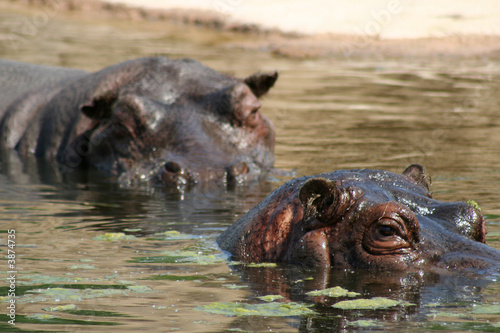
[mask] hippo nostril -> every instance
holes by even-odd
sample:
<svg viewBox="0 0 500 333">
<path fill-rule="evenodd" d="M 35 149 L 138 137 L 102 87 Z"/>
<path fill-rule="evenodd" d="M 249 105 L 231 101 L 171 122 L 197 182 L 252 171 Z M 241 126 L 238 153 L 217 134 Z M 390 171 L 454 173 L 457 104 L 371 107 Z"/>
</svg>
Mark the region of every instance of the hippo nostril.
<svg viewBox="0 0 500 333">
<path fill-rule="evenodd" d="M 245 179 L 245 175 L 247 175 L 250 171 L 248 164 L 245 162 L 239 162 L 234 164 L 227 168 L 227 182 L 228 188 L 232 187 L 238 183 L 242 183 Z"/>
<path fill-rule="evenodd" d="M 165 163 L 164 168 L 167 171 L 173 173 L 180 173 L 182 169 L 179 164 L 178 164 L 174 162 L 168 161 L 170 162 Z"/>
<path fill-rule="evenodd" d="M 234 177 L 237 176 L 246 174 L 249 172 L 249 168 L 247 163 L 245 162 L 240 162 L 231 166 L 228 171 L 230 175 Z"/>
</svg>

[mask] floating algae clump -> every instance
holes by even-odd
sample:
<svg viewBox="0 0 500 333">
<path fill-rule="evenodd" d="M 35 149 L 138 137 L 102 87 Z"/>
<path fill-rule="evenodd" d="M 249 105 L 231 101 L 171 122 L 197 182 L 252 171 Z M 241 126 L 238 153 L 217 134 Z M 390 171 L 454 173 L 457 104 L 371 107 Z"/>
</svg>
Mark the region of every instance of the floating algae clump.
<svg viewBox="0 0 500 333">
<path fill-rule="evenodd" d="M 235 303 L 220 303 L 216 302 L 211 304 L 195 308 L 195 309 L 212 313 L 230 316 L 262 316 L 273 317 L 294 316 L 315 314 L 315 312 L 308 307 L 312 306 L 293 302 L 287 303 L 271 303 L 257 304 Z"/>
<path fill-rule="evenodd" d="M 56 316 L 45 314 L 34 314 L 26 317 L 29 318 L 39 320 L 48 320 L 57 318 Z"/>
<path fill-rule="evenodd" d="M 500 314 L 500 304 L 495 304 L 493 305 L 477 305 L 473 307 L 472 313 L 477 314 Z"/>
<path fill-rule="evenodd" d="M 228 284 L 225 284 L 221 285 L 221 286 L 228 289 L 234 289 L 232 290 L 241 289 L 248 288 L 248 285 L 244 285 Z"/>
<path fill-rule="evenodd" d="M 153 239 L 160 239 L 164 240 L 168 239 L 173 240 L 181 240 L 196 239 L 203 238 L 203 236 L 197 235 L 193 235 L 182 233 L 178 231 L 174 230 L 169 230 L 171 231 L 167 231 L 159 233 L 155 233 Z"/>
<path fill-rule="evenodd" d="M 379 329 L 383 328 L 383 325 L 375 320 L 358 320 L 356 321 L 355 321 L 347 323 L 348 326 L 353 326 L 361 328 L 375 328 Z"/>
<path fill-rule="evenodd" d="M 367 309 L 371 310 L 380 309 L 385 309 L 397 306 L 409 306 L 413 304 L 407 302 L 397 301 L 382 297 L 375 297 L 370 299 L 360 299 L 344 301 L 339 302 L 333 305 L 334 309 L 335 308 L 346 310 L 363 310 Z"/>
<path fill-rule="evenodd" d="M 339 297 L 355 297 L 361 295 L 358 293 L 354 292 L 350 292 L 347 290 L 339 286 L 335 287 L 313 291 L 306 293 L 308 296 L 318 296 Z"/>
<path fill-rule="evenodd" d="M 94 236 L 94 240 L 101 241 L 111 241 L 130 240 L 135 239 L 137 238 L 133 235 L 126 235 L 125 233 L 119 232 L 117 233 L 106 233 L 103 235 L 99 235 L 95 237 Z"/>
<path fill-rule="evenodd" d="M 152 290 L 151 288 L 146 286 L 140 285 L 137 285 L 133 286 L 128 286 L 127 288 L 132 291 L 139 293 L 151 292 Z"/>
<path fill-rule="evenodd" d="M 261 263 L 250 263 L 245 266 L 249 267 L 277 267 L 277 264 L 275 263 L 270 263 L 265 262 Z"/>
<path fill-rule="evenodd" d="M 268 302 L 272 302 L 281 299 L 285 298 L 284 297 L 280 295 L 268 295 L 264 296 L 256 297 L 259 299 Z"/>
<path fill-rule="evenodd" d="M 44 311 L 53 312 L 63 311 L 74 310 L 76 309 L 76 305 L 74 304 L 68 304 L 66 305 L 56 306 L 52 307 L 42 308 Z"/>
<path fill-rule="evenodd" d="M 85 264 L 76 264 L 69 267 L 71 269 L 87 269 L 92 270 L 96 268 L 95 265 Z"/>
<path fill-rule="evenodd" d="M 469 200 L 465 202 L 467 203 L 467 204 L 480 211 L 481 211 L 481 209 L 479 205 L 476 201 L 472 200 Z"/>
</svg>

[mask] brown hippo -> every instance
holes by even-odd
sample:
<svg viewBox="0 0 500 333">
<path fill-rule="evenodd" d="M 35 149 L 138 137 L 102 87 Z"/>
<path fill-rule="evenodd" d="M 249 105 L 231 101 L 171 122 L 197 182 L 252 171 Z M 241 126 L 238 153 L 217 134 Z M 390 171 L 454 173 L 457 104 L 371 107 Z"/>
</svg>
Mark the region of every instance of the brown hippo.
<svg viewBox="0 0 500 333">
<path fill-rule="evenodd" d="M 277 73 L 258 73 L 244 79 L 238 79 L 210 69 L 191 59 L 170 60 L 164 57 L 152 57 L 126 61 L 94 73 L 56 67 L 40 66 L 4 60 L 0 60 L 0 148 L 15 149 L 23 156 L 34 154 L 37 158 L 57 160 L 66 172 L 78 169 L 95 169 L 109 177 L 117 178 L 120 184 L 158 182 L 172 188 L 189 186 L 198 183 L 235 183 L 257 176 L 273 167 L 274 129 L 270 121 L 261 115 L 259 97 L 267 93 L 277 79 Z"/>
<path fill-rule="evenodd" d="M 234 259 L 246 262 L 281 262 L 326 267 L 407 270 L 431 267 L 435 269 L 458 269 L 497 270 L 500 266 L 500 251 L 485 245 L 485 221 L 479 209 L 466 202 L 441 202 L 433 199 L 429 191 L 429 179 L 422 166 L 414 164 L 409 166 L 401 175 L 379 170 L 345 170 L 294 179 L 277 189 L 219 236 L 217 240 L 222 249 L 229 252 Z"/>
</svg>

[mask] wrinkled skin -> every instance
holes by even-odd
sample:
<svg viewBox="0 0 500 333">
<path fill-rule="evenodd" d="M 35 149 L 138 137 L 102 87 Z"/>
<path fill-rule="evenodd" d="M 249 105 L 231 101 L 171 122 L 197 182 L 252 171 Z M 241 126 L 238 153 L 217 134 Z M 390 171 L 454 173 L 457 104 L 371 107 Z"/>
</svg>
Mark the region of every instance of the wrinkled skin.
<svg viewBox="0 0 500 333">
<path fill-rule="evenodd" d="M 277 80 L 277 73 L 258 73 L 244 79 L 239 79 L 219 73 L 191 59 L 173 60 L 161 57 L 130 60 L 93 73 L 54 67 L 39 66 L 9 61 L 0 61 L 0 146 L 4 149 L 16 149 L 22 157 L 31 154 L 42 159 L 57 160 L 63 167 L 63 174 L 75 170 L 96 170 L 124 185 L 139 183 L 160 183 L 169 188 L 188 188 L 194 184 L 219 183 L 226 185 L 237 184 L 256 177 L 272 168 L 274 160 L 274 127 L 260 112 L 261 105 L 258 98 L 267 93 Z"/>
<path fill-rule="evenodd" d="M 319 267 L 406 270 L 431 268 L 435 270 L 473 269 L 478 271 L 497 270 L 500 266 L 500 251 L 485 245 L 485 221 L 479 210 L 464 202 L 441 202 L 433 199 L 428 189 L 429 178 L 421 165 L 411 165 L 400 175 L 384 171 L 372 170 L 342 170 L 321 175 L 298 178 L 281 186 L 218 237 L 218 243 L 222 249 L 231 253 L 233 258 L 245 262 L 287 262 Z"/>
</svg>

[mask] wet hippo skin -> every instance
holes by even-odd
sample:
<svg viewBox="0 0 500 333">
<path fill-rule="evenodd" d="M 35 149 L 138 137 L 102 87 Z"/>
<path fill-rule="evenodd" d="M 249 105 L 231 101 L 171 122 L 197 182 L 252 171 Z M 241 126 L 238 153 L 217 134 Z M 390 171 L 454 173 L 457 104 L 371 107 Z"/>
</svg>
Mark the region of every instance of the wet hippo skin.
<svg viewBox="0 0 500 333">
<path fill-rule="evenodd" d="M 154 57 L 130 60 L 93 73 L 63 68 L 34 65 L 0 59 L 0 146 L 4 149 L 15 149 L 22 157 L 32 154 L 40 159 L 57 160 L 65 172 L 80 169 L 93 169 L 125 185 L 146 182 L 160 183 L 167 187 L 186 187 L 201 183 L 238 183 L 257 177 L 272 168 L 274 161 L 274 129 L 270 121 L 261 114 L 259 98 L 268 92 L 277 79 L 277 73 L 257 73 L 244 79 L 240 79 L 219 73 L 191 59 L 172 60 L 164 57 Z"/>
<path fill-rule="evenodd" d="M 380 170 L 341 170 L 314 176 L 301 177 L 282 185 L 219 236 L 217 240 L 220 247 L 231 254 L 234 259 L 246 262 L 281 262 L 323 267 L 404 270 L 432 268 L 438 270 L 455 270 L 470 269 L 478 271 L 497 270 L 500 266 L 500 251 L 485 245 L 485 220 L 480 210 L 467 202 L 441 202 L 432 198 L 429 188 L 430 179 L 421 165 L 409 165 L 402 175 Z"/>
</svg>

